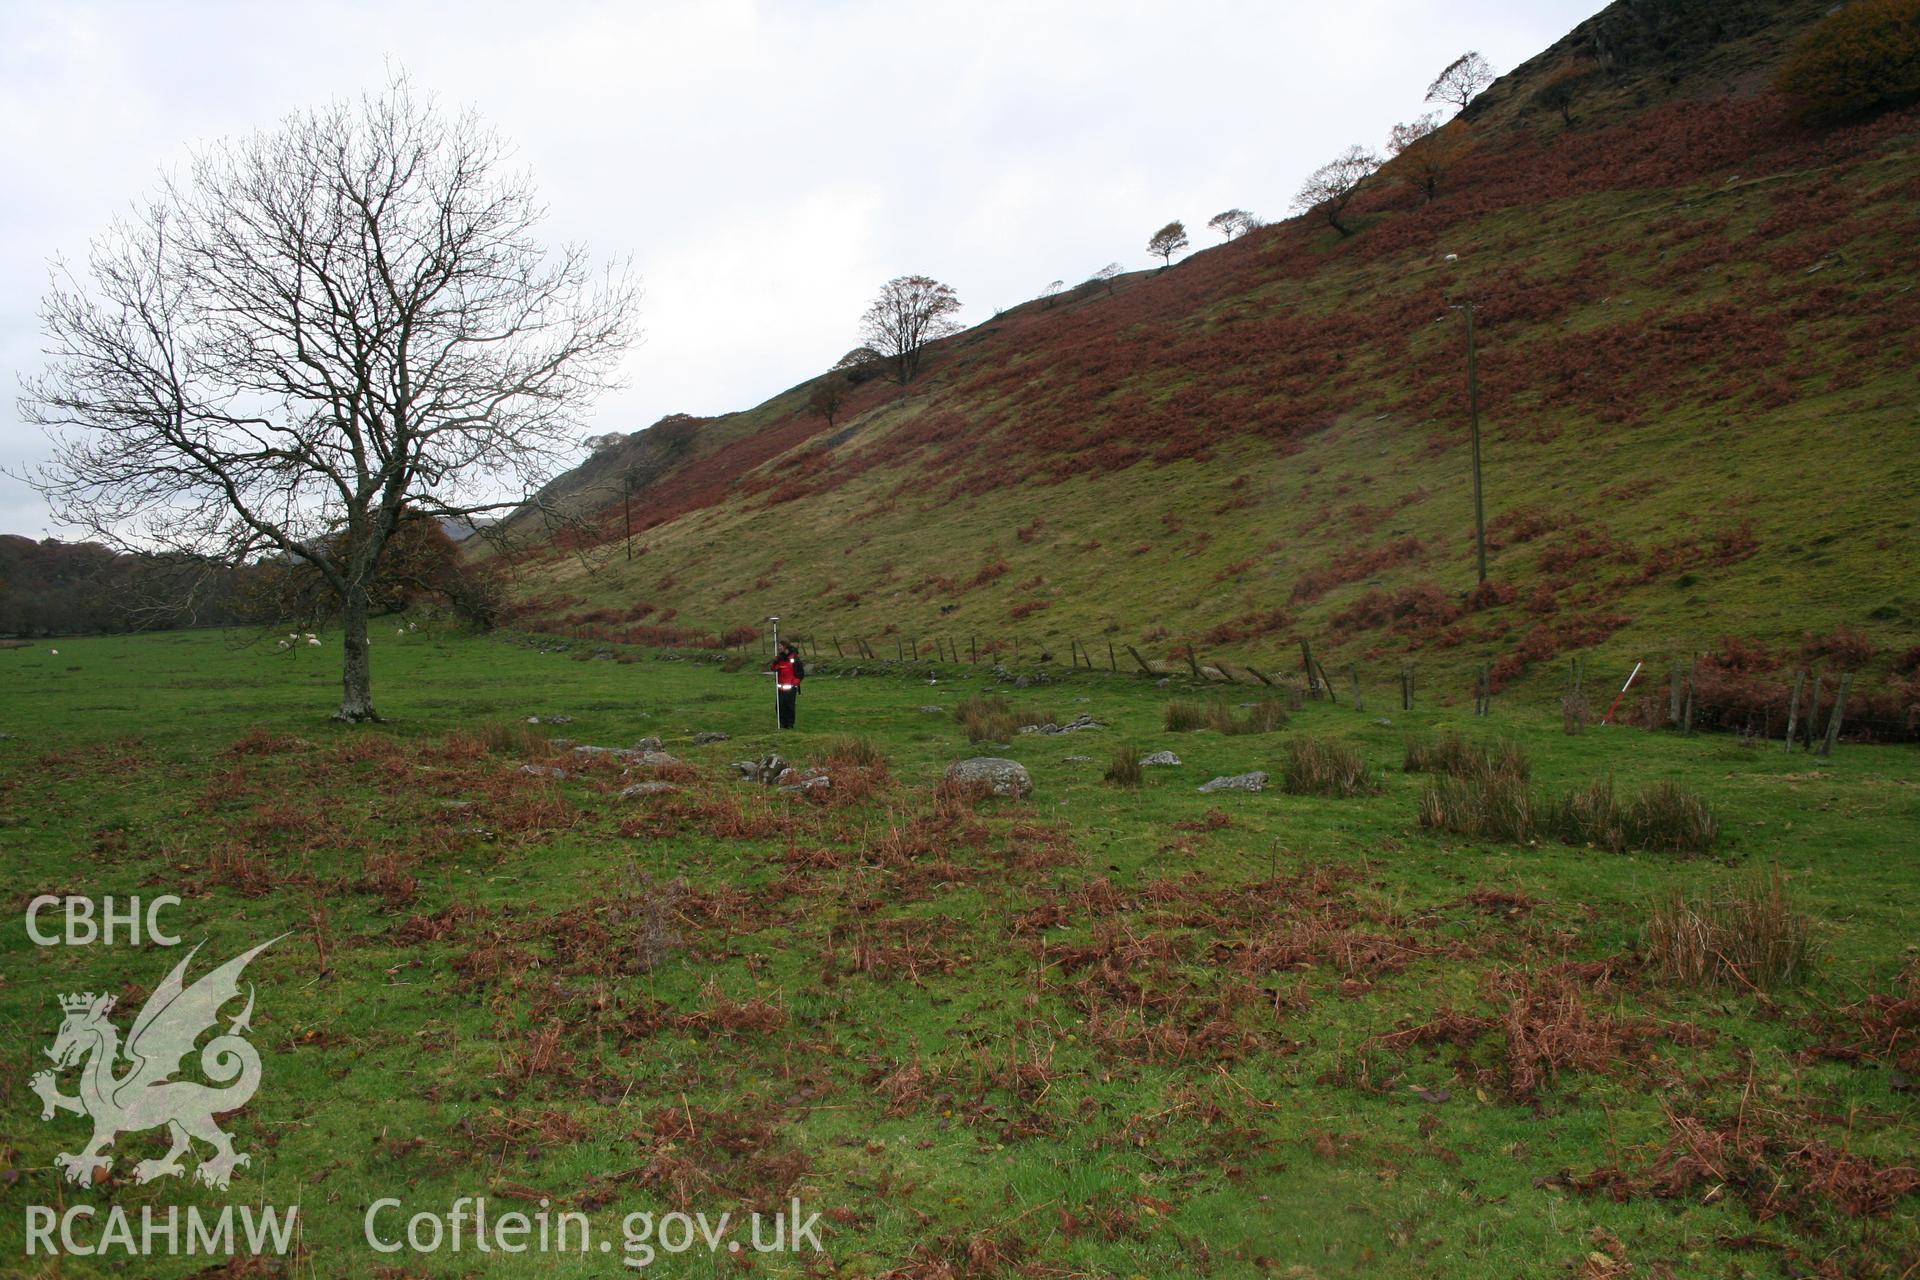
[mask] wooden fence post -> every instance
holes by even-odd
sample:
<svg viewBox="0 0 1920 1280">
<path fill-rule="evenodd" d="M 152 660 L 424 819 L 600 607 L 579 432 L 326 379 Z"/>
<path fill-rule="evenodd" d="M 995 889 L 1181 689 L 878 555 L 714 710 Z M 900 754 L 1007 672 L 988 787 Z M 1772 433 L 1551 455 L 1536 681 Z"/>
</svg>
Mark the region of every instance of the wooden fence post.
<svg viewBox="0 0 1920 1280">
<path fill-rule="evenodd" d="M 1670 674 L 1669 707 L 1669 725 L 1677 725 L 1681 722 L 1682 700 L 1682 677 L 1680 659 L 1674 658 Z"/>
<path fill-rule="evenodd" d="M 1806 731 L 1806 748 L 1811 752 L 1814 748 L 1823 689 L 1823 681 L 1819 673 L 1815 672 L 1813 676 Z"/>
<path fill-rule="evenodd" d="M 1693 722 L 1696 699 L 1695 677 L 1697 664 L 1697 657 L 1688 660 L 1685 681 L 1685 694 L 1681 730 L 1683 735 L 1691 736 L 1693 729 Z"/>
<path fill-rule="evenodd" d="M 1797 725 L 1798 715 L 1807 672 L 1803 669 L 1796 672 L 1790 700 L 1789 710 L 1783 746 L 1783 750 L 1791 752 Z"/>
<path fill-rule="evenodd" d="M 1157 674 L 1146 661 L 1130 643 L 1124 646 L 1139 666 L 1144 674 L 1151 677 Z"/>
<path fill-rule="evenodd" d="M 1118 669 L 1117 662 L 1117 658 L 1112 641 L 1109 638 L 1107 645 L 1109 651 L 1110 665 L 1111 672 L 1117 673 Z"/>
<path fill-rule="evenodd" d="M 1274 681 L 1257 668 L 1250 665 L 1246 668 L 1251 674 L 1265 686 L 1269 687 L 1273 687 Z"/>
<path fill-rule="evenodd" d="M 1833 707 L 1828 719 L 1825 737 L 1819 754 L 1823 756 L 1831 756 L 1840 731 L 1845 704 L 1854 676 L 1850 671 L 1841 675 Z"/>
<path fill-rule="evenodd" d="M 1356 711 L 1364 712 L 1364 704 L 1361 684 L 1357 664 L 1350 664 L 1350 673 L 1353 695 L 1353 706 Z"/>
</svg>

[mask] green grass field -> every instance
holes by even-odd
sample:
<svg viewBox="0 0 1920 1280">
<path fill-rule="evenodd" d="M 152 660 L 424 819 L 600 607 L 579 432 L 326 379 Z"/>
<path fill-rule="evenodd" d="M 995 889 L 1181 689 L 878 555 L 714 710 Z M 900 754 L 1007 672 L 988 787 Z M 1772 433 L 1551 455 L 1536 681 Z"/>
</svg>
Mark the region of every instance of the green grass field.
<svg viewBox="0 0 1920 1280">
<path fill-rule="evenodd" d="M 1105 728 L 970 747 L 951 713 L 962 698 L 1000 687 L 987 667 L 846 675 L 825 665 L 806 686 L 798 732 L 777 734 L 765 678 L 703 660 L 587 660 L 586 646 L 386 629 L 374 645 L 380 728 L 336 727 L 338 640 L 290 651 L 204 631 L 0 651 L 0 874 L 15 922 L 1 929 L 0 1273 L 28 1275 L 619 1275 L 626 1215 L 802 1206 L 820 1214 L 824 1255 L 662 1255 L 647 1273 L 946 1276 L 1904 1276 L 1918 1263 L 1920 984 L 1913 902 L 1920 828 L 1920 758 L 1909 748 L 1842 746 L 1830 761 L 1729 739 L 1596 727 L 1578 738 L 1524 707 L 1475 721 L 1464 708 L 1308 705 L 1274 734 L 1164 731 L 1165 690 L 1144 679 L 1082 672 L 1004 696 L 1062 721 L 1090 712 Z M 119 992 L 121 1030 L 183 952 L 147 947 L 36 947 L 18 922 L 38 893 L 184 898 L 165 918 L 210 967 L 285 932 L 247 971 L 264 1076 L 257 1098 L 223 1122 L 251 1158 L 223 1195 L 182 1179 L 135 1186 L 132 1165 L 164 1149 L 158 1130 L 123 1135 L 102 1186 L 65 1185 L 53 1160 L 87 1141 L 79 1116 L 43 1121 L 31 1087 L 70 992 Z M 1480 844 L 1418 825 L 1423 776 L 1400 770 L 1404 739 L 1448 727 L 1525 749 L 1537 790 L 1564 791 L 1610 774 L 1623 792 L 1671 779 L 1708 799 L 1724 833 L 1711 857 Z M 1743 884 L 1777 866 L 1814 927 L 1812 976 L 1766 991 L 1678 985 L 1645 962 L 1644 933 L 1654 902 Z M 286 1260 L 25 1256 L 25 1206 L 300 1205 L 298 1241 Z M 374 1253 L 362 1217 L 380 1199 L 443 1215 L 459 1196 L 486 1196 L 491 1212 L 579 1211 L 612 1254 Z M 1213 776 L 1279 768 L 1286 741 L 1307 735 L 1356 746 L 1382 786 L 1357 798 L 1197 792 Z M 1022 803 L 937 787 L 947 762 L 982 752 L 1020 759 L 1037 787 Z M 736 780 L 726 764 L 775 749 L 798 763 L 834 757 L 829 796 L 804 798 Z M 655 734 L 683 764 L 654 767 L 543 749 L 545 734 L 622 748 Z M 1178 752 L 1131 791 L 1101 780 L 1117 747 Z M 621 787 L 652 777 L 677 790 L 623 800 Z M 522 771 L 528 761 L 567 768 L 565 780 Z"/>
</svg>

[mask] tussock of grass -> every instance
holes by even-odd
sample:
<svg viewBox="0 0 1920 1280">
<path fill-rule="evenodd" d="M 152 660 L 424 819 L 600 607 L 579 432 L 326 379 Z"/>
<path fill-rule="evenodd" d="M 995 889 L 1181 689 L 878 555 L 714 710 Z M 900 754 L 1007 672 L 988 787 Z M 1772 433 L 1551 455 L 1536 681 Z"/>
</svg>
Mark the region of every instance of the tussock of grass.
<svg viewBox="0 0 1920 1280">
<path fill-rule="evenodd" d="M 1359 751 L 1347 744 L 1313 737 L 1294 737 L 1284 747 L 1282 765 L 1283 789 L 1290 794 L 1348 797 L 1373 794 L 1381 790 L 1381 784 Z"/>
<path fill-rule="evenodd" d="M 1178 699 L 1167 702 L 1164 713 L 1164 725 L 1169 732 L 1188 732 L 1203 729 L 1212 729 L 1226 735 L 1241 735 L 1269 733 L 1283 727 L 1288 719 L 1286 708 L 1278 701 L 1262 701 L 1242 710 L 1222 701 L 1205 702 Z"/>
<path fill-rule="evenodd" d="M 1051 713 L 1027 708 L 1016 708 L 1003 697 L 992 695 L 976 695 L 963 700 L 955 709 L 954 715 L 970 742 L 1007 741 L 1014 737 L 1022 725 L 1059 723 Z"/>
<path fill-rule="evenodd" d="M 508 720 L 487 722 L 475 727 L 474 734 L 489 754 L 519 758 L 541 755 L 548 753 L 548 731 L 542 726 L 531 725 L 522 721 Z"/>
<path fill-rule="evenodd" d="M 1689 986 L 1721 985 L 1765 989 L 1801 980 L 1811 969 L 1815 956 L 1810 919 L 1794 906 L 1778 867 L 1766 873 L 1723 889 L 1690 896 L 1676 889 L 1654 907 L 1646 929 L 1646 949 L 1653 967 L 1666 981 Z"/>
<path fill-rule="evenodd" d="M 817 759 L 824 764 L 854 765 L 864 768 L 875 768 L 888 764 L 887 757 L 877 744 L 870 739 L 856 735 L 837 735 L 823 743 L 817 753 Z"/>
<path fill-rule="evenodd" d="M 1143 784 L 1144 770 L 1142 763 L 1142 753 L 1136 745 L 1126 744 L 1118 747 L 1104 776 L 1106 781 L 1116 786 L 1133 789 L 1139 788 Z"/>
<path fill-rule="evenodd" d="M 1522 844 L 1534 841 L 1536 834 L 1533 799 L 1527 779 L 1508 773 L 1492 771 L 1464 776 L 1444 775 L 1432 781 L 1421 796 L 1418 815 L 1421 825 L 1488 841 Z"/>
<path fill-rule="evenodd" d="M 1419 811 L 1420 824 L 1484 840 L 1523 844 L 1546 838 L 1577 846 L 1592 846 L 1614 852 L 1633 850 L 1701 854 L 1710 851 L 1718 837 L 1717 821 L 1705 801 L 1690 790 L 1669 782 L 1656 782 L 1623 804 L 1608 776 L 1557 798 L 1537 798 L 1524 776 L 1496 769 L 1460 776 L 1448 775 L 1435 779 L 1422 795 Z"/>
<path fill-rule="evenodd" d="M 1435 737 L 1407 739 L 1403 764 L 1404 771 L 1439 773 L 1461 778 L 1496 773 L 1525 782 L 1531 775 L 1531 762 L 1523 749 L 1515 742 L 1476 743 L 1451 730 L 1444 730 Z"/>
</svg>

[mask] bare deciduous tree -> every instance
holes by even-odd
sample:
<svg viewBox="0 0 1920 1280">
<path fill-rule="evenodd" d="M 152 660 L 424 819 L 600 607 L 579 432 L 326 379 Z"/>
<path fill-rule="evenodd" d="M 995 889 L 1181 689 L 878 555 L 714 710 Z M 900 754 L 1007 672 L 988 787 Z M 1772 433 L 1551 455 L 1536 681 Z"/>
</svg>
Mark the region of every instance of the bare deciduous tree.
<svg viewBox="0 0 1920 1280">
<path fill-rule="evenodd" d="M 1310 175 L 1294 198 L 1293 207 L 1297 212 L 1319 214 L 1343 237 L 1352 233 L 1342 219 L 1346 208 L 1365 182 L 1380 167 L 1379 157 L 1355 144 Z"/>
<path fill-rule="evenodd" d="M 1110 262 L 1097 270 L 1082 284 L 1081 288 L 1090 292 L 1104 287 L 1109 296 L 1113 291 L 1113 282 L 1124 271 L 1118 262 Z"/>
<path fill-rule="evenodd" d="M 1463 110 L 1478 94 L 1493 82 L 1495 75 L 1492 65 L 1477 51 L 1468 51 L 1446 66 L 1429 86 L 1425 101 L 1449 103 Z"/>
<path fill-rule="evenodd" d="M 1051 308 L 1057 296 L 1065 287 L 1065 281 L 1061 279 L 1055 279 L 1048 284 L 1040 295 L 1044 307 Z"/>
<path fill-rule="evenodd" d="M 1176 220 L 1165 225 L 1152 236 L 1147 245 L 1147 250 L 1150 254 L 1163 257 L 1163 266 L 1170 264 L 1171 255 L 1188 247 L 1189 241 L 1183 222 Z"/>
<path fill-rule="evenodd" d="M 1422 115 L 1411 121 L 1394 125 L 1390 131 L 1387 147 L 1389 155 L 1397 157 L 1415 143 L 1433 133 L 1440 125 L 1439 114 L 1430 112 Z"/>
<path fill-rule="evenodd" d="M 863 317 L 861 331 L 866 344 L 892 365 L 897 381 L 905 386 L 918 372 L 926 343 L 958 331 L 960 327 L 951 317 L 962 306 L 952 287 L 921 275 L 898 277 L 888 282 Z"/>
<path fill-rule="evenodd" d="M 1245 209 L 1233 208 L 1215 215 L 1208 223 L 1209 228 L 1221 234 L 1225 240 L 1229 241 L 1259 225 L 1259 220 Z"/>
<path fill-rule="evenodd" d="M 551 252 L 534 234 L 543 213 L 528 177 L 506 171 L 506 144 L 471 114 L 449 117 L 399 79 L 378 94 L 291 116 L 274 130 L 209 146 L 138 213 L 95 240 L 84 277 L 61 267 L 41 309 L 52 359 L 44 372 L 23 382 L 22 413 L 53 436 L 55 457 L 34 476 L 58 517 L 111 541 L 242 563 L 272 553 L 312 567 L 335 599 L 344 628 L 342 721 L 375 720 L 367 637 L 373 587 L 404 518 L 465 520 L 517 506 L 575 449 L 583 409 L 615 380 L 618 359 L 633 342 L 637 290 L 622 268 L 599 274 L 578 245 Z"/>
</svg>

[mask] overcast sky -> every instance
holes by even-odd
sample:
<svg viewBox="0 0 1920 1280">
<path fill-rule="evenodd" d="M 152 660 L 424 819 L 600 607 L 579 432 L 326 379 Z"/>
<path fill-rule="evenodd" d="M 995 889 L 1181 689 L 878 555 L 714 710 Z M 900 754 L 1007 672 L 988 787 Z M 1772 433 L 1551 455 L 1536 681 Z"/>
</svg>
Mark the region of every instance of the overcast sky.
<svg viewBox="0 0 1920 1280">
<path fill-rule="evenodd" d="M 384 85 L 392 65 L 450 106 L 473 106 L 514 143 L 551 208 L 551 238 L 584 241 L 600 257 L 631 257 L 644 282 L 643 343 L 628 359 L 628 388 L 600 403 L 593 430 L 635 430 L 672 411 L 712 414 L 748 407 L 820 371 L 854 345 L 860 312 L 887 278 L 917 271 L 953 285 L 972 324 L 1037 293 L 1051 280 L 1079 281 L 1107 262 L 1147 267 L 1146 238 L 1169 219 L 1184 219 L 1197 249 L 1216 241 L 1205 220 L 1229 206 L 1279 218 L 1307 172 L 1353 141 L 1380 148 L 1391 125 L 1421 113 L 1425 85 L 1456 54 L 1477 47 L 1504 73 L 1601 7 L 1601 0 L 1347 0 L 1340 4 L 858 0 L 841 3 L 661 2 L 367 3 L 0 2 L 0 466 L 16 472 L 45 455 L 45 439 L 16 416 L 17 377 L 39 366 L 38 304 L 53 256 L 84 262 L 88 239 L 200 143 L 269 126 L 289 111 Z M 30 488 L 0 476 L 0 532 L 61 535 Z"/>
</svg>

